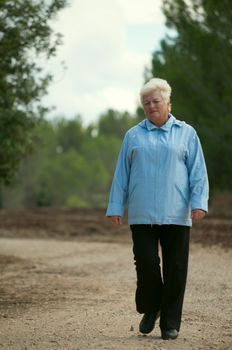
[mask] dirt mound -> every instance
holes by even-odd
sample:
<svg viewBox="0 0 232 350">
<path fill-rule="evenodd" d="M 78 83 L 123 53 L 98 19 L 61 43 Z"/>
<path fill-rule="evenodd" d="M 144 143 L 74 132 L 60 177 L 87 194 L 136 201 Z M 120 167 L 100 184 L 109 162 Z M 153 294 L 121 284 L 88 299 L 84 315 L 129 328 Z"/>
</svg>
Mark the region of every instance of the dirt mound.
<svg viewBox="0 0 232 350">
<path fill-rule="evenodd" d="M 128 225 L 124 224 L 120 226 L 113 226 L 106 217 L 104 210 L 85 209 L 71 210 L 38 209 L 16 210 L 8 210 L 2 209 L 0 212 L 0 237 L 35 238 L 54 238 L 64 240 L 70 240 L 81 239 L 94 241 L 113 242 L 121 242 L 130 241 L 130 230 Z M 195 222 L 192 229 L 192 241 L 206 245 L 220 245 L 226 248 L 232 248 L 232 242 L 231 236 L 232 230 L 232 216 L 218 216 L 215 214 L 212 216 L 208 215 L 205 219 L 199 222 Z"/>
</svg>

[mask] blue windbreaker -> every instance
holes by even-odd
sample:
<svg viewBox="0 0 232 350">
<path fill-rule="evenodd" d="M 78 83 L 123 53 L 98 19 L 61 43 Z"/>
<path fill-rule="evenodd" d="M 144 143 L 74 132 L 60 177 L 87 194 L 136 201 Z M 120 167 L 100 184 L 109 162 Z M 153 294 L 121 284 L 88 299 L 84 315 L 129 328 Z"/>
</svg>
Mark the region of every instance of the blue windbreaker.
<svg viewBox="0 0 232 350">
<path fill-rule="evenodd" d="M 108 216 L 123 216 L 125 207 L 128 201 L 128 224 L 172 224 L 190 226 L 192 225 L 191 214 L 191 210 L 196 209 L 201 209 L 208 212 L 208 180 L 206 167 L 200 141 L 193 127 L 182 121 L 177 120 L 171 113 L 167 122 L 160 128 L 157 127 L 146 118 L 141 122 L 127 131 L 119 155 L 114 176 L 110 193 L 109 202 L 106 214 Z"/>
</svg>

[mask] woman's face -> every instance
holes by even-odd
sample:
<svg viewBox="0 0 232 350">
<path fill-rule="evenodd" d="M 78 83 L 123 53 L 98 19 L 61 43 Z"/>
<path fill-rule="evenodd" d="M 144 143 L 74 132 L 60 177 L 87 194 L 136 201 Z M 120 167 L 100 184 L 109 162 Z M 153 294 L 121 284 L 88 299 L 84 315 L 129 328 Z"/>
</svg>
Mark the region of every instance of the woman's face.
<svg viewBox="0 0 232 350">
<path fill-rule="evenodd" d="M 161 93 L 157 90 L 158 91 L 153 91 L 145 95 L 142 99 L 142 103 L 145 114 L 152 123 L 159 127 L 166 123 L 170 109 L 170 102 L 165 101 L 162 97 Z"/>
</svg>

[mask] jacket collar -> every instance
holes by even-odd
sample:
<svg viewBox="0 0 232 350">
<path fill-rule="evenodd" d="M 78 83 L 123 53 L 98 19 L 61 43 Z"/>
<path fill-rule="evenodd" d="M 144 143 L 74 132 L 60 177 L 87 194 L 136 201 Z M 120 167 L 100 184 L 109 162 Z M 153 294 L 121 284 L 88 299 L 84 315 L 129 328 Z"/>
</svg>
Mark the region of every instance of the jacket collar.
<svg viewBox="0 0 232 350">
<path fill-rule="evenodd" d="M 153 130 L 158 129 L 165 131 L 169 131 L 172 126 L 172 125 L 176 125 L 180 127 L 183 125 L 183 122 L 178 120 L 171 114 L 169 114 L 169 118 L 165 124 L 163 125 L 164 126 L 158 127 L 154 124 L 148 119 L 147 118 L 142 121 L 137 125 L 139 125 L 144 128 L 145 128 L 149 131 Z"/>
</svg>

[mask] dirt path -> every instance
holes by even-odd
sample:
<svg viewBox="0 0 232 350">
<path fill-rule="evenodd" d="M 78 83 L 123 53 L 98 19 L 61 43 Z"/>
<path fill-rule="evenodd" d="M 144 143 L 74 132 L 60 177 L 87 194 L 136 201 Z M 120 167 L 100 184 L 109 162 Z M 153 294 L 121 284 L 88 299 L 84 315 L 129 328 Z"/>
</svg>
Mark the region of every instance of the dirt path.
<svg viewBox="0 0 232 350">
<path fill-rule="evenodd" d="M 232 277 L 231 250 L 226 251 L 218 247 L 205 248 L 193 243 L 191 249 L 189 275 L 184 308 L 182 329 L 179 338 L 175 341 L 161 341 L 158 325 L 149 336 L 141 336 L 138 331 L 140 316 L 135 312 L 134 301 L 135 275 L 130 244 L 96 242 L 17 239 L 0 238 L 0 264 L 1 274 L 0 297 L 0 349 L 41 349 L 84 350 L 88 349 L 143 350 L 201 350 L 209 349 L 226 350 L 232 349 L 231 319 L 232 291 Z"/>
</svg>

